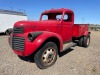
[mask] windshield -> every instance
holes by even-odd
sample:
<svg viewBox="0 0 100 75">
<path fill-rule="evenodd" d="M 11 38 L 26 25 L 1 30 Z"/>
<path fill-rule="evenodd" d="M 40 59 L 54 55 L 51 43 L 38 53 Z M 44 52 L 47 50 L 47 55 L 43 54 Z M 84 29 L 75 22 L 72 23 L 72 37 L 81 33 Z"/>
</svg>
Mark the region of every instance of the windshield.
<svg viewBox="0 0 100 75">
<path fill-rule="evenodd" d="M 62 14 L 63 13 L 49 13 L 47 14 L 43 14 L 42 16 L 42 20 L 61 20 Z"/>
</svg>

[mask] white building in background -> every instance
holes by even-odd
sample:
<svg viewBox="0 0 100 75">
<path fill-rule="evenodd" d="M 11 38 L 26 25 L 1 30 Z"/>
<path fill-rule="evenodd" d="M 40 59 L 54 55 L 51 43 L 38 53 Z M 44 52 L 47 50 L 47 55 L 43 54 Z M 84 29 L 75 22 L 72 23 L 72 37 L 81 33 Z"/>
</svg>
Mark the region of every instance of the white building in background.
<svg viewBox="0 0 100 75">
<path fill-rule="evenodd" d="M 27 20 L 27 15 L 22 12 L 13 11 L 9 10 L 0 10 L 0 33 L 5 33 L 7 29 L 12 28 L 13 28 L 14 23 L 18 21 L 25 20 Z"/>
</svg>

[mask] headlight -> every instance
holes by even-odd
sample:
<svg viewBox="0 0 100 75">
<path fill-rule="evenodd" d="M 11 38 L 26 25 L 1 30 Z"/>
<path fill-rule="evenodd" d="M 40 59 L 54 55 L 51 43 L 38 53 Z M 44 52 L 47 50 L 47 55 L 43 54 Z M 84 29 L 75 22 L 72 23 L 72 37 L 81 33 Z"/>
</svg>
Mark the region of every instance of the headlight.
<svg viewBox="0 0 100 75">
<path fill-rule="evenodd" d="M 28 34 L 28 38 L 31 42 L 33 38 L 33 37 L 31 33 Z"/>
<path fill-rule="evenodd" d="M 32 42 L 40 35 L 44 32 L 32 32 L 34 33 L 29 33 L 28 35 L 28 39 Z"/>
</svg>

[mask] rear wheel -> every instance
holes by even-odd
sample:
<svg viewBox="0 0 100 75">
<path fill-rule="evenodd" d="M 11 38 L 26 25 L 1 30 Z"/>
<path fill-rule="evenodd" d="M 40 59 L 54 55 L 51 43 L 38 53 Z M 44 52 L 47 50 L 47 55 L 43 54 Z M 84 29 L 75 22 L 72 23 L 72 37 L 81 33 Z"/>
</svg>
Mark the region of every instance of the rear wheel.
<svg viewBox="0 0 100 75">
<path fill-rule="evenodd" d="M 57 55 L 58 49 L 56 44 L 52 42 L 48 42 L 35 54 L 34 58 L 36 65 L 41 69 L 45 69 L 51 66 L 55 63 L 57 59 Z"/>
<path fill-rule="evenodd" d="M 90 35 L 86 35 L 88 36 L 84 36 L 83 39 L 83 47 L 88 47 L 90 44 Z"/>
<path fill-rule="evenodd" d="M 83 45 L 83 38 L 82 36 L 79 40 L 78 45 L 82 47 Z"/>
<path fill-rule="evenodd" d="M 13 28 L 10 28 L 6 30 L 5 33 L 7 35 L 9 35 L 13 32 Z"/>
<path fill-rule="evenodd" d="M 5 33 L 6 35 L 10 35 L 8 30 L 6 30 Z"/>
</svg>

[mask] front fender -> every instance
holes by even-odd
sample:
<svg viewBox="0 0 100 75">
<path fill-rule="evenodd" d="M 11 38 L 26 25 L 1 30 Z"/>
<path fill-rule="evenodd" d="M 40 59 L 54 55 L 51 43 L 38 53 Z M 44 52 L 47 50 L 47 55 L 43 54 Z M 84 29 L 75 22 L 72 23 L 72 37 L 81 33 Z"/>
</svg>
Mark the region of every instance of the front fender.
<svg viewBox="0 0 100 75">
<path fill-rule="evenodd" d="M 29 41 L 28 37 L 26 38 L 25 49 L 23 53 L 24 56 L 29 56 L 30 55 L 38 49 L 45 41 L 46 40 L 51 37 L 55 37 L 59 40 L 60 46 L 60 50 L 62 50 L 63 46 L 63 44 L 61 36 L 55 33 L 51 32 L 44 31 L 41 35 L 40 35 L 32 42 Z"/>
</svg>

